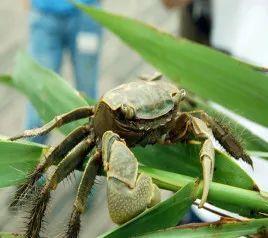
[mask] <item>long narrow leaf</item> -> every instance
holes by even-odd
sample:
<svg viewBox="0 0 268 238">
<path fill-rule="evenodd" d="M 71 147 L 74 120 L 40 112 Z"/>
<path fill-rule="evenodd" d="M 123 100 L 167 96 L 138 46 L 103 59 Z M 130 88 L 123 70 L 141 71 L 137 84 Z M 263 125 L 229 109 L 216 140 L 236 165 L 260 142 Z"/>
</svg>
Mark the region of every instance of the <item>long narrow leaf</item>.
<svg viewBox="0 0 268 238">
<path fill-rule="evenodd" d="M 268 159 L 268 152 L 254 151 L 249 151 L 249 153 L 251 156 L 255 156 L 260 157 L 266 159 Z"/>
<path fill-rule="evenodd" d="M 197 238 L 201 237 L 212 238 L 216 237 L 219 238 L 230 238 L 258 234 L 262 237 L 268 237 L 268 218 L 264 219 L 259 219 L 240 222 L 227 220 L 225 221 L 221 221 L 210 224 L 192 224 L 181 226 L 146 234 L 138 237 L 147 237 L 153 238 L 160 237 L 167 238 L 174 237 L 193 238 Z"/>
<path fill-rule="evenodd" d="M 34 143 L 22 142 L 13 142 L 1 139 L 0 142 L 0 188 L 9 186 L 17 184 L 25 178 L 28 172 L 32 170 L 40 158 L 42 154 L 46 148 L 40 145 Z"/>
<path fill-rule="evenodd" d="M 35 107 L 42 119 L 46 122 L 50 120 L 55 116 L 72 110 L 76 108 L 88 105 L 86 101 L 65 81 L 58 75 L 36 63 L 31 57 L 24 53 L 19 53 L 17 56 L 13 76 L 12 78 L 14 86 L 17 88 L 27 96 Z M 74 122 L 70 124 L 65 126 L 62 131 L 65 133 L 69 132 L 76 127 L 85 121 L 81 122 Z"/>
<path fill-rule="evenodd" d="M 142 57 L 153 65 L 170 78 L 182 86 L 202 97 L 213 101 L 224 106 L 237 113 L 263 125 L 268 127 L 268 110 L 264 110 L 268 105 L 268 77 L 249 66 L 234 59 L 220 52 L 184 39 L 178 39 L 166 33 L 161 32 L 141 22 L 125 17 L 120 16 L 113 14 L 81 4 L 77 4 L 78 7 L 98 22 L 114 33 L 119 37 L 127 44 L 139 53 Z"/>
</svg>

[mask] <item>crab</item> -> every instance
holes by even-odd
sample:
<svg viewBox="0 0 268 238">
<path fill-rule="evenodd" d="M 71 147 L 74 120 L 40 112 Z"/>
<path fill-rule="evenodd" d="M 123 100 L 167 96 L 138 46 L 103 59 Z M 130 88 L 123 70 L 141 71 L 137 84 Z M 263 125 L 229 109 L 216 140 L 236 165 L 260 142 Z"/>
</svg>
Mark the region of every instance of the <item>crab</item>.
<svg viewBox="0 0 268 238">
<path fill-rule="evenodd" d="M 212 142 L 214 137 L 236 159 L 241 158 L 251 164 L 251 159 L 244 151 L 242 147 L 227 129 L 203 111 L 182 112 L 179 107 L 186 95 L 185 90 L 180 89 L 157 73 L 146 77 L 142 77 L 136 81 L 120 85 L 104 94 L 95 106 L 82 107 L 56 117 L 50 122 L 39 128 L 24 131 L 21 135 L 10 138 L 12 140 L 46 134 L 52 130 L 70 122 L 84 118 L 88 118 L 89 122 L 75 129 L 57 146 L 50 149 L 35 169 L 28 177 L 24 183 L 20 185 L 16 193 L 12 206 L 17 205 L 36 185 L 42 176 L 46 177 L 46 182 L 41 188 L 32 206 L 25 236 L 31 238 L 39 237 L 43 218 L 52 191 L 56 189 L 58 184 L 76 169 L 81 168 L 82 164 L 86 163 L 75 200 L 66 233 L 66 237 L 78 237 L 80 228 L 80 216 L 86 209 L 87 198 L 94 183 L 95 177 L 104 170 L 107 177 L 107 198 L 110 217 L 114 223 L 121 224 L 126 222 L 151 207 L 160 202 L 160 190 L 150 177 L 145 174 L 138 172 L 138 161 L 129 148 L 139 145 L 144 146 L 151 144 L 170 144 L 186 142 L 193 138 L 201 142 L 200 159 L 203 172 L 203 189 L 199 207 L 203 206 L 207 199 L 214 169 L 214 147 Z M 91 159 L 86 161 L 89 154 Z"/>
</svg>

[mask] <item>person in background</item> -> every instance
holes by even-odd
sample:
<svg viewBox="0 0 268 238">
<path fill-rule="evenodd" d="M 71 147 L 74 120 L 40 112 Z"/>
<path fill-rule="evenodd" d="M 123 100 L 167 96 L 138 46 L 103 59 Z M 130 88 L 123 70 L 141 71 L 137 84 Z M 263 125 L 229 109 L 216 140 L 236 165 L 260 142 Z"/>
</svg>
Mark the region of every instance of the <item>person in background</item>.
<svg viewBox="0 0 268 238">
<path fill-rule="evenodd" d="M 203 44 L 208 45 L 210 44 L 211 22 L 211 0 L 162 0 L 163 4 L 169 9 L 180 9 L 179 20 L 179 26 L 180 24 L 178 35 L 187 39 Z"/>
<path fill-rule="evenodd" d="M 97 98 L 99 71 L 99 62 L 101 46 L 102 31 L 101 27 L 86 15 L 77 9 L 67 0 L 29 0 L 25 4 L 30 5 L 30 10 L 29 25 L 30 29 L 29 36 L 29 52 L 34 59 L 43 66 L 59 73 L 62 65 L 63 54 L 66 50 L 70 53 L 75 79 L 75 84 L 78 91 L 90 98 Z M 27 107 L 26 128 L 29 129 L 41 126 L 41 121 L 36 111 L 30 103 Z M 91 6 L 100 7 L 100 2 L 97 0 L 77 0 L 77 1 Z M 45 143 L 46 136 L 33 138 L 34 142 Z"/>
</svg>

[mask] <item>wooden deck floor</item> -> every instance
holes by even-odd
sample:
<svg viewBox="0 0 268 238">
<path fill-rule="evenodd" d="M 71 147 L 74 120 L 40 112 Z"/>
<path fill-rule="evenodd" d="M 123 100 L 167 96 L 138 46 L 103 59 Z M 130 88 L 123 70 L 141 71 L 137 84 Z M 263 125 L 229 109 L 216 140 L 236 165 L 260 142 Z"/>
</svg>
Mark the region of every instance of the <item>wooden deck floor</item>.
<svg viewBox="0 0 268 238">
<path fill-rule="evenodd" d="M 134 78 L 139 74 L 153 70 L 138 55 L 134 53 L 119 40 L 110 33 L 106 31 L 103 45 L 100 84 L 100 94 L 102 94 L 110 88 L 123 82 Z M 16 52 L 21 49 L 25 49 L 27 45 L 27 11 L 19 6 L 14 6 L 14 2 L 9 0 L 1 0 L 0 3 L 0 66 L 0 74 L 11 72 L 14 59 Z M 152 0 L 142 1 L 130 0 L 126 1 L 122 0 L 115 0 L 111 1 L 103 1 L 103 7 L 111 11 L 116 12 L 143 20 L 169 32 L 175 33 L 177 28 L 177 12 L 170 13 L 164 9 L 159 1 Z M 0 135 L 13 135 L 22 130 L 24 121 L 26 100 L 24 96 L 9 88 L 0 85 Z M 114 226 L 109 219 L 105 197 L 105 181 L 103 178 L 100 183 L 95 187 L 94 195 L 90 198 L 89 207 L 83 218 L 82 232 L 80 237 L 88 238 L 95 237 Z M 50 206 L 47 218 L 48 224 L 46 231 L 49 237 L 54 237 L 63 231 L 71 211 L 73 199 L 79 178 L 72 183 L 63 183 L 53 195 L 53 199 Z M 15 188 L 8 188 L 0 190 L 0 231 L 7 231 L 18 232 L 23 231 L 23 218 L 26 214 L 20 213 L 16 215 L 10 213 L 7 209 L 7 204 Z M 72 83 L 71 68 L 67 58 L 66 63 L 63 69 L 63 74 L 66 79 Z M 57 143 L 62 137 L 55 132 L 48 142 L 51 144 Z M 16 1 L 17 5 L 21 1 Z"/>
</svg>

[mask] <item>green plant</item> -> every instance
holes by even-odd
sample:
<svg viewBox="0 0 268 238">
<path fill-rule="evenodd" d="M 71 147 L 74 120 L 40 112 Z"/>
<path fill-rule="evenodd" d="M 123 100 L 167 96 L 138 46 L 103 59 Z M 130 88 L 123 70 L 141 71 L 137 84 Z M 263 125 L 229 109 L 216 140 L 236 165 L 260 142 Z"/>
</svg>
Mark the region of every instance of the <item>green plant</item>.
<svg viewBox="0 0 268 238">
<path fill-rule="evenodd" d="M 234 237 L 231 235 L 248 235 L 258 233 L 264 234 L 268 224 L 268 218 L 258 219 L 268 212 L 268 201 L 259 190 L 255 182 L 226 154 L 217 150 L 214 180 L 210 188 L 208 202 L 226 210 L 251 218 L 253 220 L 240 222 L 233 220 L 223 221 L 218 225 L 209 225 L 189 231 L 188 227 L 182 227 L 165 230 L 160 230 L 176 225 L 196 198 L 200 196 L 203 185 L 195 179 L 201 177 L 201 170 L 197 159 L 200 145 L 188 144 L 176 146 L 149 146 L 146 150 L 135 147 L 134 152 L 139 159 L 140 165 L 139 170 L 151 176 L 160 187 L 176 192 L 173 197 L 148 210 L 127 223 L 103 235 L 103 237 L 126 237 L 135 235 L 154 236 L 159 232 L 162 237 L 168 237 L 174 234 L 184 234 L 188 233 L 189 237 L 197 237 L 201 235 L 217 234 L 221 237 Z M 111 30 L 162 72 L 181 86 L 195 93 L 195 100 L 198 108 L 204 108 L 211 113 L 218 113 L 209 104 L 205 104 L 203 100 L 211 100 L 237 112 L 250 119 L 267 126 L 267 111 L 262 109 L 267 107 L 268 85 L 267 77 L 256 70 L 251 66 L 235 60 L 223 54 L 202 46 L 183 40 L 179 40 L 134 20 L 104 12 L 100 10 L 77 5 L 92 17 Z M 86 101 L 81 97 L 57 75 L 48 70 L 41 67 L 25 54 L 18 54 L 13 76 L 4 75 L 0 78 L 1 82 L 22 92 L 31 100 L 41 116 L 46 122 L 55 116 L 79 107 L 88 105 Z M 18 184 L 37 163 L 47 147 L 29 142 L 11 142 L 3 138 L 0 142 L 0 162 L 1 176 L 0 183 L 1 187 Z M 246 148 L 267 153 L 268 144 L 249 132 L 247 133 L 256 140 L 253 144 L 246 136 Z M 62 128 L 61 130 L 65 135 L 84 122 L 76 122 Z M 6 158 L 12 156 L 13 160 L 6 164 Z M 50 88 L 58 88 L 56 92 Z M 228 94 L 221 91 L 228 90 Z M 241 130 L 246 129 L 240 125 Z M 19 149 L 20 153 L 14 152 Z"/>
</svg>

